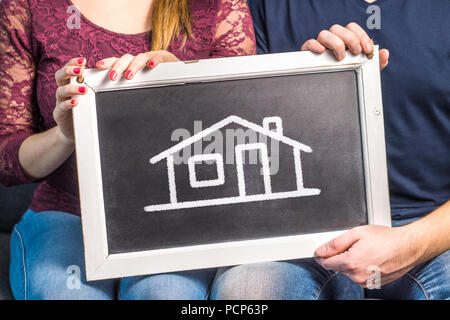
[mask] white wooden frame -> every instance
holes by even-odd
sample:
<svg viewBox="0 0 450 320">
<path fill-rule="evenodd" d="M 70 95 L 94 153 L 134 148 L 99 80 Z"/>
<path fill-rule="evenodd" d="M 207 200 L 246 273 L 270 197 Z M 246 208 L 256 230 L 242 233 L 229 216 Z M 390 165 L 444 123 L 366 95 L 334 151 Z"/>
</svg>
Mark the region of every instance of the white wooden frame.
<svg viewBox="0 0 450 320">
<path fill-rule="evenodd" d="M 88 89 L 87 95 L 79 97 L 79 106 L 73 111 L 76 143 L 76 154 L 77 158 L 87 279 L 93 280 L 194 269 L 311 257 L 318 246 L 341 234 L 346 230 L 254 240 L 229 242 L 127 253 L 113 254 L 108 253 L 97 125 L 96 96 L 97 92 L 226 80 L 273 76 L 355 70 L 357 79 L 362 134 L 368 216 L 369 224 L 385 225 L 389 226 L 391 222 L 389 201 L 384 131 L 378 48 L 376 48 L 372 60 L 363 55 L 355 56 L 348 52 L 346 58 L 338 63 L 330 52 L 320 55 L 307 52 L 298 52 L 205 60 L 190 62 L 179 62 L 162 64 L 153 70 L 141 71 L 131 80 L 110 81 L 107 76 L 107 71 L 85 70 L 84 84 Z"/>
</svg>

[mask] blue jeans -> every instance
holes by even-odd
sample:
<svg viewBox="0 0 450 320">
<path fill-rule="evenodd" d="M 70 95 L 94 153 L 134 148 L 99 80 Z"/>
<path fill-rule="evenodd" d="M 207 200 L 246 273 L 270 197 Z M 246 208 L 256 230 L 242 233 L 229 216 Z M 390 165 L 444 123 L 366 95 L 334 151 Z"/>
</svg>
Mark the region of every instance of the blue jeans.
<svg viewBox="0 0 450 320">
<path fill-rule="evenodd" d="M 24 299 L 37 300 L 46 299 L 57 300 L 62 299 L 66 300 L 81 299 L 85 300 L 142 299 L 207 299 L 210 286 L 215 274 L 216 269 L 200 270 L 166 274 L 87 282 L 85 276 L 83 244 L 82 239 L 81 220 L 78 216 L 63 212 L 50 211 L 37 213 L 29 209 L 14 228 L 11 237 L 10 285 L 15 299 Z"/>
<path fill-rule="evenodd" d="M 81 221 L 78 216 L 62 212 L 50 211 L 37 213 L 29 210 L 14 228 L 11 239 L 11 254 L 10 277 L 11 288 L 16 299 L 85 299 L 89 300 L 110 299 L 237 299 L 358 299 L 366 297 L 394 299 L 450 299 L 450 258 L 449 251 L 415 268 L 403 277 L 379 290 L 364 290 L 342 274 L 325 270 L 311 259 L 307 259 L 246 265 L 225 268 L 200 270 L 87 282 L 85 278 L 83 246 L 82 242 Z"/>
<path fill-rule="evenodd" d="M 407 300 L 450 300 L 450 250 L 414 268 L 404 276 L 389 284 L 384 286 L 380 289 L 364 289 L 339 272 L 325 270 L 312 259 L 306 259 L 239 266 L 219 269 L 216 275 L 211 293 L 211 297 L 215 299 L 281 299 L 316 300 L 342 300 L 367 298 L 372 299 Z M 410 223 L 416 219 L 392 221 L 394 227 Z"/>
</svg>

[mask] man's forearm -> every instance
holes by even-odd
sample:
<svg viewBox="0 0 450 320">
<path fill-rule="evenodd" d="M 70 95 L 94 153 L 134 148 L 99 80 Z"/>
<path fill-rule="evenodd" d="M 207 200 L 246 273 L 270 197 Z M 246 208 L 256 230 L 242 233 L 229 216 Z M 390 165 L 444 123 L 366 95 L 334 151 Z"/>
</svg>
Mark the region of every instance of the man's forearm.
<svg viewBox="0 0 450 320">
<path fill-rule="evenodd" d="M 416 221 L 404 227 L 406 230 L 406 235 L 410 241 L 412 250 L 417 257 L 419 264 L 435 257 L 450 249 L 450 201 L 447 202 L 423 218 Z"/>
</svg>

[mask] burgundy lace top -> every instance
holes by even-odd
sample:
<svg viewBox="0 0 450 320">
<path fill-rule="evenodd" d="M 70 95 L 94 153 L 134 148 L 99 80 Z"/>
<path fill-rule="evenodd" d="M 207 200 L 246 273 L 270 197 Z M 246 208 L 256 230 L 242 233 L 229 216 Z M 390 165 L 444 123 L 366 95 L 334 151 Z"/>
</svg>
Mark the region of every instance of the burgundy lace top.
<svg viewBox="0 0 450 320">
<path fill-rule="evenodd" d="M 73 4 L 68 0 L 2 0 L 0 4 L 0 182 L 6 186 L 35 182 L 23 173 L 18 158 L 18 151 L 21 144 L 29 135 L 46 130 L 56 125 L 52 115 L 56 100 L 55 93 L 57 87 L 54 76 L 55 72 L 63 66 L 73 57 L 85 57 L 87 61 L 87 68 L 94 68 L 97 61 L 110 57 L 119 57 L 127 53 L 134 55 L 150 50 L 150 32 L 130 35 L 112 32 L 94 24 L 81 15 L 79 28 L 69 28 L 67 21 L 73 13 L 68 8 Z M 181 50 L 181 39 L 177 39 L 168 49 L 181 60 L 201 59 L 219 57 L 256 54 L 256 48 L 253 27 L 250 14 L 245 0 L 191 0 L 191 9 L 194 17 L 192 23 L 194 38 L 188 40 Z M 65 163 L 48 176 L 43 179 L 35 192 L 30 208 L 35 211 L 56 210 L 80 214 L 75 156 L 73 154 Z"/>
</svg>

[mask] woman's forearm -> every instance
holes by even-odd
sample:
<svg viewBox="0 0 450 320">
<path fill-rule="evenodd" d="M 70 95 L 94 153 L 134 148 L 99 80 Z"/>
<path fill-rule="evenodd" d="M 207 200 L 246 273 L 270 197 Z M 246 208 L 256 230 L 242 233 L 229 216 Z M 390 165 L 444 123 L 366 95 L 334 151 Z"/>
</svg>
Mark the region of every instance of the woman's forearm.
<svg viewBox="0 0 450 320">
<path fill-rule="evenodd" d="M 51 173 L 67 160 L 74 150 L 74 143 L 63 136 L 57 126 L 42 133 L 36 134 L 33 135 L 24 140 L 19 150 L 19 162 L 24 172 L 29 178 L 38 179 L 45 177 Z"/>
</svg>

